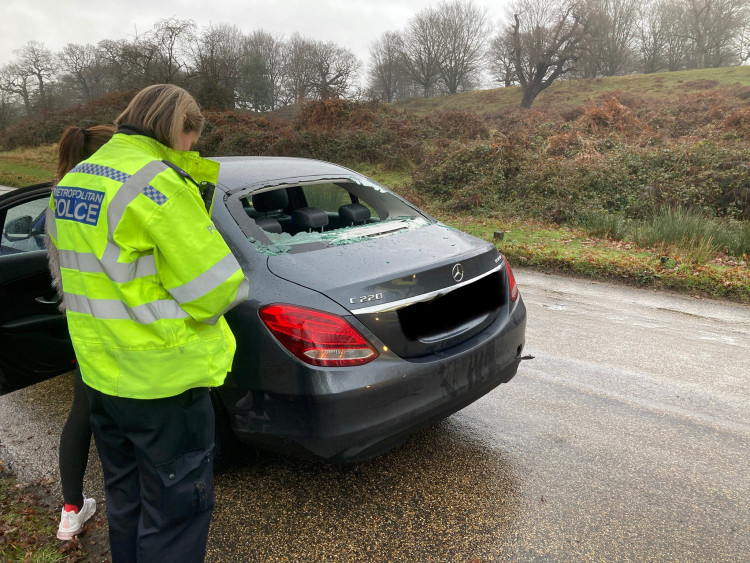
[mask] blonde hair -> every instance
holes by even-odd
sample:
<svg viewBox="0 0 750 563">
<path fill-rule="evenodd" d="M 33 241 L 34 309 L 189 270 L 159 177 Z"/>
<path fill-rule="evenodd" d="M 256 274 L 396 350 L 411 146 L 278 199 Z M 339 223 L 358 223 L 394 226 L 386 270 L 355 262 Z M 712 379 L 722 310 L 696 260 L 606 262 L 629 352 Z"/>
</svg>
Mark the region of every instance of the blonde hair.
<svg viewBox="0 0 750 563">
<path fill-rule="evenodd" d="M 103 124 L 85 128 L 72 126 L 66 129 L 58 142 L 58 153 L 56 181 L 58 181 L 77 164 L 91 156 L 115 134 L 115 126 L 107 124 Z"/>
<path fill-rule="evenodd" d="M 116 125 L 130 125 L 138 128 L 170 148 L 177 149 L 181 133 L 187 133 L 196 131 L 200 134 L 204 124 L 204 118 L 196 101 L 188 92 L 177 86 L 170 84 L 160 84 L 147 87 L 137 93 L 126 109 L 119 115 L 115 122 Z"/>
</svg>

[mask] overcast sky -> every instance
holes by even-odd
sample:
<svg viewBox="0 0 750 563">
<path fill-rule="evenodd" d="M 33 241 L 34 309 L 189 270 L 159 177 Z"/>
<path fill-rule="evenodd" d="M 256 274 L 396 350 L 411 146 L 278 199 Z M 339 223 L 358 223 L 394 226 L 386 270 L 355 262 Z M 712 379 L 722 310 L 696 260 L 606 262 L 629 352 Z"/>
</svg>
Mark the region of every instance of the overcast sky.
<svg viewBox="0 0 750 563">
<path fill-rule="evenodd" d="M 370 44 L 384 32 L 401 30 L 413 15 L 438 2 L 434 0 L 115 0 L 1 0 L 0 17 L 0 67 L 16 59 L 14 52 L 32 40 L 38 41 L 54 52 L 60 51 L 67 43 L 94 44 L 104 39 L 129 39 L 152 28 L 157 20 L 170 17 L 193 20 L 201 28 L 221 24 L 233 24 L 246 33 L 259 29 L 287 37 L 298 31 L 302 36 L 335 43 L 351 50 L 367 65 Z M 493 24 L 498 25 L 508 0 L 474 0 L 475 5 L 486 8 Z"/>
</svg>

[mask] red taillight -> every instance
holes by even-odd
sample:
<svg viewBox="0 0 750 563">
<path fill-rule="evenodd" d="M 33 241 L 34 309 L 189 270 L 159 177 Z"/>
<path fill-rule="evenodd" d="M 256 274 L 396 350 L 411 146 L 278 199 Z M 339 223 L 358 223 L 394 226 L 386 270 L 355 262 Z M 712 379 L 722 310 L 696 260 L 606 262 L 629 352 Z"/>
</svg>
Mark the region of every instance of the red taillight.
<svg viewBox="0 0 750 563">
<path fill-rule="evenodd" d="M 311 365 L 336 367 L 361 365 L 376 359 L 379 354 L 365 338 L 343 318 L 319 311 L 291 305 L 274 304 L 263 307 L 259 312 L 260 317 L 271 332 L 295 357 Z"/>
<path fill-rule="evenodd" d="M 509 284 L 510 296 L 511 302 L 515 302 L 519 295 L 519 293 L 513 273 L 507 258 L 504 257 L 506 266 Z"/>
</svg>

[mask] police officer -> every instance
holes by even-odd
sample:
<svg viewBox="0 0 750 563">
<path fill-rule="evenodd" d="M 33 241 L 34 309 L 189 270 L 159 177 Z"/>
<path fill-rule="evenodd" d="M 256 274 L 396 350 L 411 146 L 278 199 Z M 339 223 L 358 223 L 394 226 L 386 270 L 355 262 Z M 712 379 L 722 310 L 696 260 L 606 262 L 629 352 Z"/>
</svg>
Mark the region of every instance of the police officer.
<svg viewBox="0 0 750 563">
<path fill-rule="evenodd" d="M 197 103 L 185 90 L 173 85 L 153 85 L 139 92 L 116 121 L 117 133 L 99 151 L 64 175 L 52 193 L 47 229 L 59 252 L 69 330 L 89 399 L 93 432 L 104 471 L 111 553 L 114 563 L 142 561 L 203 561 L 214 499 L 212 460 L 215 418 L 207 388 L 222 385 L 235 352 L 235 340 L 222 314 L 247 298 L 249 282 L 209 217 L 197 186 L 202 182 L 216 183 L 219 165 L 190 151 L 200 135 L 204 121 Z"/>
</svg>

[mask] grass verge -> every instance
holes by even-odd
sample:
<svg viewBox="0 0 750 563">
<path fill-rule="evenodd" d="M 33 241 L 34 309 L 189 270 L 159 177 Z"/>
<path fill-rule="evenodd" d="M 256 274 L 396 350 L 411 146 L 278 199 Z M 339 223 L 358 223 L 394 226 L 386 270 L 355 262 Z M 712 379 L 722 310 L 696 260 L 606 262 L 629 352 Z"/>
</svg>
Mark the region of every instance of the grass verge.
<svg viewBox="0 0 750 563">
<path fill-rule="evenodd" d="M 743 303 L 750 303 L 750 270 L 747 263 L 719 257 L 705 264 L 694 263 L 675 255 L 666 254 L 660 248 L 640 247 L 636 243 L 604 238 L 593 238 L 584 230 L 568 227 L 546 225 L 529 221 L 516 221 L 499 218 L 480 219 L 467 214 L 443 218 L 447 224 L 494 243 L 513 265 L 525 266 L 589 278 L 622 282 L 634 285 L 683 291 L 695 296 L 721 298 Z M 495 237 L 495 232 L 503 232 L 501 241 Z"/>
<path fill-rule="evenodd" d="M 56 145 L 48 145 L 35 148 L 23 148 L 0 152 L 0 185 L 19 187 L 52 180 L 55 173 L 56 163 Z"/>
<path fill-rule="evenodd" d="M 0 459 L 0 560 L 5 562 L 46 563 L 70 562 L 85 560 L 86 555 L 77 539 L 65 542 L 61 542 L 56 539 L 57 513 L 42 501 L 43 497 L 48 494 L 43 484 L 37 485 L 27 485 L 19 484 L 11 473 L 5 470 Z"/>
</svg>

